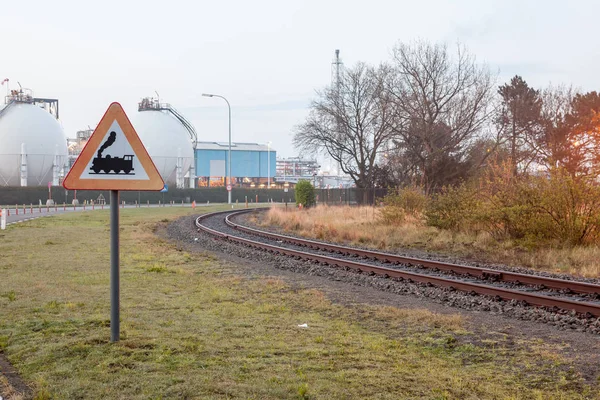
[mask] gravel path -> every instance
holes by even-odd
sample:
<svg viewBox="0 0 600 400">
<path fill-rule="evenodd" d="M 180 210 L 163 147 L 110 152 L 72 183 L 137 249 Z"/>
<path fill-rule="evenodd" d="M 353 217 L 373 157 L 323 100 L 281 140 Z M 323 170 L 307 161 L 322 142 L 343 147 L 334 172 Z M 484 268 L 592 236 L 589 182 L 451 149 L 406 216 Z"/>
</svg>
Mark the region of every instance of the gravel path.
<svg viewBox="0 0 600 400">
<path fill-rule="evenodd" d="M 600 331 L 600 319 L 588 320 L 571 315 L 561 315 L 511 302 L 500 302 L 480 296 L 473 296 L 463 293 L 356 273 L 280 256 L 218 240 L 197 231 L 192 218 L 185 217 L 167 226 L 162 234 L 190 251 L 212 251 L 219 257 L 228 261 L 239 270 L 240 274 L 251 276 L 279 276 L 294 285 L 316 288 L 325 292 L 333 300 L 348 304 L 361 303 L 390 305 L 403 308 L 426 308 L 434 312 L 447 314 L 456 313 L 464 315 L 473 334 L 467 340 L 479 342 L 485 339 L 496 340 L 501 338 L 519 346 L 518 341 L 539 338 L 545 343 L 562 346 L 564 355 L 572 359 L 588 383 L 596 381 L 598 374 L 597 366 L 600 362 L 600 343 L 597 335 Z"/>
</svg>

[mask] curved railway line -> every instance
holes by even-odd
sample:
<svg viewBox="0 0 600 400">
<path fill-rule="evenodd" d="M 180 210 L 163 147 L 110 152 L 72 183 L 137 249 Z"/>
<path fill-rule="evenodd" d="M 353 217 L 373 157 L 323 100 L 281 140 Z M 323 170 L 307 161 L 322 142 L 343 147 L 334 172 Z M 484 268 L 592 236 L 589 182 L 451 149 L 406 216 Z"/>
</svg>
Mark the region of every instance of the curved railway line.
<svg viewBox="0 0 600 400">
<path fill-rule="evenodd" d="M 561 313 L 573 312 L 589 318 L 600 318 L 600 285 L 572 280 L 566 280 L 442 262 L 431 260 L 413 258 L 387 253 L 349 247 L 276 234 L 237 224 L 233 221 L 237 215 L 257 210 L 249 210 L 220 212 L 201 215 L 195 221 L 196 227 L 212 236 L 238 244 L 277 254 L 320 263 L 327 265 L 397 280 L 403 280 L 441 287 L 487 296 L 508 301 L 513 300 Z"/>
</svg>

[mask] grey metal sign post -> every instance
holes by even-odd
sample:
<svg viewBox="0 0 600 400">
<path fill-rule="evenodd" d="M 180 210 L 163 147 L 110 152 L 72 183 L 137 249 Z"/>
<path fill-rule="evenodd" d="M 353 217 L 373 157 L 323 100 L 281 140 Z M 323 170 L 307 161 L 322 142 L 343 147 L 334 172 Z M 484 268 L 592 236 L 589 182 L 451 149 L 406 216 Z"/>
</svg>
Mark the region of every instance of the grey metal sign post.
<svg viewBox="0 0 600 400">
<path fill-rule="evenodd" d="M 110 275 L 111 309 L 110 315 L 111 317 L 110 323 L 111 329 L 111 342 L 117 342 L 120 338 L 120 303 L 119 299 L 120 295 L 119 254 L 119 190 L 110 190 L 110 258 L 111 264 Z"/>
</svg>

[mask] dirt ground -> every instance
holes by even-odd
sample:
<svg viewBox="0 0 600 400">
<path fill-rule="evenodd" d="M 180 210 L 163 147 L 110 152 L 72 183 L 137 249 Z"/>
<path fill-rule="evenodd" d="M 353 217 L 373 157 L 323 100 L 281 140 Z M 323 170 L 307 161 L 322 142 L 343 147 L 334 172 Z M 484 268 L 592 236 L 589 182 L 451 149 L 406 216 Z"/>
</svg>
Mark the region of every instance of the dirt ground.
<svg viewBox="0 0 600 400">
<path fill-rule="evenodd" d="M 22 380 L 10 363 L 6 359 L 0 351 L 0 396 L 2 396 L 4 400 L 17 400 L 30 398 L 32 394 L 31 390 Z"/>
</svg>

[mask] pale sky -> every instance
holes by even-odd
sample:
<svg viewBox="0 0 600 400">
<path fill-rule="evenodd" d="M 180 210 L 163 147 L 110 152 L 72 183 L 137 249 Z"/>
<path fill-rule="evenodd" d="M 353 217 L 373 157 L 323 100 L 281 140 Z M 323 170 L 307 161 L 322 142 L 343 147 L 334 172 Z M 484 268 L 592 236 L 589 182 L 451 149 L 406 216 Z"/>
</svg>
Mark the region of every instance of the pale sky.
<svg viewBox="0 0 600 400">
<path fill-rule="evenodd" d="M 433 42 L 462 43 L 482 62 L 499 74 L 499 85 L 519 73 L 534 88 L 563 82 L 584 90 L 600 90 L 600 46 L 597 42 L 600 1 L 471 0 L 401 1 L 254 0 L 250 1 L 113 1 L 28 0 L 2 2 L 0 9 L 0 80 L 8 77 L 12 88 L 17 88 L 17 81 L 34 91 L 34 96 L 59 98 L 62 124 L 68 137 L 74 137 L 77 130 L 96 126 L 110 102 L 119 101 L 130 116 L 137 112 L 137 102 L 143 97 L 159 93 L 162 101 L 170 102 L 194 124 L 202 141 L 228 141 L 226 104 L 222 99 L 201 97 L 202 91 L 226 96 L 232 106 L 232 141 L 271 143 L 281 157 L 299 155 L 292 145 L 293 127 L 304 120 L 315 91 L 330 83 L 334 49 L 340 49 L 342 60 L 347 67 L 361 60 L 373 64 L 391 60 L 391 49 L 398 42 L 424 38 Z"/>
</svg>

